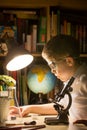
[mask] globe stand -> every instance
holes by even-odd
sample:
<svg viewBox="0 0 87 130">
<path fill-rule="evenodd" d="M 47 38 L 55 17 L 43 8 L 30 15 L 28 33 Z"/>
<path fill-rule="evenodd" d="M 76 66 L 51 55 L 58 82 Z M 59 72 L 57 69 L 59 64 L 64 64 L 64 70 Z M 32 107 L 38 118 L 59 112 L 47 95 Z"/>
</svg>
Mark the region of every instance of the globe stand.
<svg viewBox="0 0 87 130">
<path fill-rule="evenodd" d="M 45 95 L 42 93 L 38 93 L 38 99 L 37 104 L 41 104 L 48 103 L 48 101 L 46 95 Z M 45 96 L 45 97 L 44 98 L 44 96 Z"/>
<path fill-rule="evenodd" d="M 38 104 L 43 104 L 43 94 L 42 93 L 38 93 L 39 100 L 38 98 Z"/>
</svg>

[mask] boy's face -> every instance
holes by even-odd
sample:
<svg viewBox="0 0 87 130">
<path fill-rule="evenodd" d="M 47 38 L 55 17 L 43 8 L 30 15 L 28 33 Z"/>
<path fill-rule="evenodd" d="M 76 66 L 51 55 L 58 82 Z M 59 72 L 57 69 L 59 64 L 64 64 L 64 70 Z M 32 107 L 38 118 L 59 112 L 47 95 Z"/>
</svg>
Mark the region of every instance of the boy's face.
<svg viewBox="0 0 87 130">
<path fill-rule="evenodd" d="M 58 60 L 54 62 L 48 59 L 45 60 L 47 61 L 50 68 L 51 68 L 51 72 L 54 73 L 55 76 L 59 79 L 64 82 L 70 79 L 74 72 L 74 63 L 73 58 L 69 57 L 65 57 L 67 58 L 61 58 L 61 60 Z"/>
</svg>

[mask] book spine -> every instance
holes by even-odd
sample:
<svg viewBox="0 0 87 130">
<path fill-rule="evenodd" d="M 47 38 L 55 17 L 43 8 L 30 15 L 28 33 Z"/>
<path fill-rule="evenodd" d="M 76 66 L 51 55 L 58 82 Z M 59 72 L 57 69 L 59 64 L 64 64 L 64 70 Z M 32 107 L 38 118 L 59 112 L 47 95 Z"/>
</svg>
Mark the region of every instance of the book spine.
<svg viewBox="0 0 87 130">
<path fill-rule="evenodd" d="M 67 35 L 67 21 L 66 18 L 63 22 L 63 34 Z"/>
<path fill-rule="evenodd" d="M 57 29 L 58 31 L 57 24 L 57 14 L 53 14 L 55 13 L 52 11 L 51 22 L 51 37 L 58 35 L 57 34 Z"/>
<path fill-rule="evenodd" d="M 32 25 L 32 52 L 36 52 L 36 48 L 37 40 L 37 25 Z"/>
<path fill-rule="evenodd" d="M 22 42 L 22 33 L 23 21 L 21 18 L 17 18 L 17 40 L 20 45 Z"/>
<path fill-rule="evenodd" d="M 67 35 L 71 35 L 71 22 L 67 22 Z"/>
<path fill-rule="evenodd" d="M 83 53 L 83 29 L 81 23 L 79 26 L 79 40 L 80 46 L 79 44 L 80 48 L 80 52 Z"/>
<path fill-rule="evenodd" d="M 86 36 L 87 34 L 86 27 L 87 29 L 86 25 L 83 25 L 83 53 L 86 53 L 87 51 L 86 47 L 87 49 L 86 43 L 87 45 L 86 41 L 87 42 L 86 38 L 87 40 Z"/>
<path fill-rule="evenodd" d="M 26 36 L 25 49 L 28 50 L 30 53 L 31 51 L 32 42 L 32 38 L 31 34 L 29 34 Z"/>
<path fill-rule="evenodd" d="M 61 24 L 60 26 L 60 11 L 58 9 L 57 14 L 57 34 L 59 35 L 61 31 L 60 30 L 61 26 L 60 28 Z"/>
<path fill-rule="evenodd" d="M 40 16 L 40 20 L 38 34 L 38 43 L 46 43 L 46 35 L 47 31 L 46 28 L 47 30 L 46 26 L 47 20 L 45 16 Z"/>
</svg>

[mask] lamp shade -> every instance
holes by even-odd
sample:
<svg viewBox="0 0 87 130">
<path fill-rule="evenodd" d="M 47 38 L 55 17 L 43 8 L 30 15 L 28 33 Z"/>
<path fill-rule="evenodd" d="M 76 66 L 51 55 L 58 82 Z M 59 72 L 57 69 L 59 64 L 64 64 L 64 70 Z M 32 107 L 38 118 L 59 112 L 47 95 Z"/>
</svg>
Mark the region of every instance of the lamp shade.
<svg viewBox="0 0 87 130">
<path fill-rule="evenodd" d="M 23 46 L 18 46 L 20 47 L 17 47 L 11 50 L 8 54 L 6 58 L 6 64 L 5 62 L 6 66 L 6 69 L 10 71 L 14 71 L 22 69 L 25 67 L 27 67 L 33 60 L 33 56 L 30 54 L 29 53 Z"/>
</svg>

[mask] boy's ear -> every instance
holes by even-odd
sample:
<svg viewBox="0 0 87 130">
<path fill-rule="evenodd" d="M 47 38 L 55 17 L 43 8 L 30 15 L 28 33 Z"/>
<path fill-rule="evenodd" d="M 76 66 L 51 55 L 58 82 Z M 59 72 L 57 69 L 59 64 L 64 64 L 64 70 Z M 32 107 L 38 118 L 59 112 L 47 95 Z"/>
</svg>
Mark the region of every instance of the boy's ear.
<svg viewBox="0 0 87 130">
<path fill-rule="evenodd" d="M 72 66 L 74 62 L 74 61 L 72 57 L 67 57 L 66 60 L 66 64 L 67 62 L 68 66 Z"/>
</svg>

